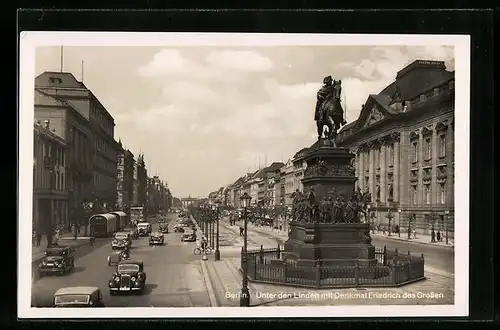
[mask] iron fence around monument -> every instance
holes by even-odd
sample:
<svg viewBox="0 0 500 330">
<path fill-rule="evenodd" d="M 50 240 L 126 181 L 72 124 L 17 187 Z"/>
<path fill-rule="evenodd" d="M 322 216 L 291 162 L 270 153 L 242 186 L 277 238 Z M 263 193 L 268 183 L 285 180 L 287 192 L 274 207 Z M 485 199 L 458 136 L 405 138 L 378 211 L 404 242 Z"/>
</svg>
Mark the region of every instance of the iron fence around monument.
<svg viewBox="0 0 500 330">
<path fill-rule="evenodd" d="M 261 245 L 261 249 L 247 251 L 247 269 L 248 279 L 253 282 L 284 285 L 313 288 L 335 288 L 358 287 L 397 287 L 424 279 L 424 255 L 417 256 L 410 253 L 401 253 L 397 250 L 375 249 L 375 256 L 377 260 L 377 264 L 373 266 L 353 265 L 347 265 L 323 266 L 320 259 L 315 266 L 300 266 L 284 262 L 283 258 L 283 251 L 280 247 L 264 249 Z M 243 257 L 244 251 L 242 249 L 241 270 L 244 266 Z"/>
</svg>

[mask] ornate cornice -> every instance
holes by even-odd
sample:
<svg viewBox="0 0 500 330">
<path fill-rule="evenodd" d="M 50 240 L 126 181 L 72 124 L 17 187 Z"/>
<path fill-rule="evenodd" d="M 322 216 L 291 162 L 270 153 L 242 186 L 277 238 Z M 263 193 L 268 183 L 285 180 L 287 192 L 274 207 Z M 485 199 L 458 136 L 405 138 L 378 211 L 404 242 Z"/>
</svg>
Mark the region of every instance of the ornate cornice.
<svg viewBox="0 0 500 330">
<path fill-rule="evenodd" d="M 435 127 L 436 132 L 440 132 L 444 131 L 448 129 L 448 124 L 444 122 L 438 122 Z"/>
<path fill-rule="evenodd" d="M 399 142 L 400 140 L 401 133 L 399 132 L 393 132 L 389 134 L 390 139 L 395 142 Z"/>
<path fill-rule="evenodd" d="M 365 143 L 364 143 L 358 146 L 358 153 L 361 152 L 367 151 L 369 148 L 367 144 Z"/>
<path fill-rule="evenodd" d="M 378 148 L 380 145 L 380 141 L 379 143 L 378 139 L 374 139 L 374 140 L 369 141 L 367 144 L 370 149 Z"/>
<path fill-rule="evenodd" d="M 424 135 L 432 135 L 433 131 L 433 130 L 428 127 L 423 127 L 422 130 L 421 134 Z"/>
<path fill-rule="evenodd" d="M 414 130 L 416 131 L 411 131 L 409 135 L 410 139 L 418 139 L 420 135 L 420 134 L 419 130 Z"/>
</svg>

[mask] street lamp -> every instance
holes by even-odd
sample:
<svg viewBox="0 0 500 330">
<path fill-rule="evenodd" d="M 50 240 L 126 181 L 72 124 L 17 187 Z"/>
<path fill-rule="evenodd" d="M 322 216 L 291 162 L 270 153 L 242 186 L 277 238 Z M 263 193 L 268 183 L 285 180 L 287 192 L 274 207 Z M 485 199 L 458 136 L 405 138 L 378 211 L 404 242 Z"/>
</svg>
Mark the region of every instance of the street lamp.
<svg viewBox="0 0 500 330">
<path fill-rule="evenodd" d="M 220 259 L 219 240 L 219 219 L 220 221 L 219 213 L 219 209 L 221 204 L 220 200 L 216 200 L 216 205 L 214 206 L 216 214 L 217 227 L 216 240 L 215 259 L 217 261 L 221 260 Z"/>
<path fill-rule="evenodd" d="M 366 218 L 367 217 L 368 217 L 368 221 L 370 225 L 371 233 L 374 233 L 374 229 L 373 218 L 371 217 L 370 210 L 371 207 L 368 203 L 367 208 Z"/>
<path fill-rule="evenodd" d="M 250 295 L 248 287 L 247 268 L 247 226 L 248 222 L 247 215 L 247 209 L 250 203 L 251 198 L 246 191 L 240 198 L 242 207 L 244 208 L 244 238 L 243 257 L 242 255 L 243 261 L 243 271 L 242 286 L 240 300 L 240 307 L 250 307 Z"/>
<path fill-rule="evenodd" d="M 398 237 L 401 237 L 400 232 L 401 234 L 401 229 L 400 225 L 401 221 L 400 222 L 401 218 L 401 208 L 398 208 L 397 213 L 398 211 Z"/>
<path fill-rule="evenodd" d="M 448 220 L 449 210 L 445 210 L 445 235 L 446 245 L 448 245 Z"/>
</svg>

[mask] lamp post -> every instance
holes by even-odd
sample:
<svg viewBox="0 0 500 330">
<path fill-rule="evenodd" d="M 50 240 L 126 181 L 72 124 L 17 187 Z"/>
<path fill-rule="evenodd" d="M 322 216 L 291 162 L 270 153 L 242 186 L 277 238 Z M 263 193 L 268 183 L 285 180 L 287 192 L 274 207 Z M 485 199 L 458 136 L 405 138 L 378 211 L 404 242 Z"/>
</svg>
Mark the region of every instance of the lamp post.
<svg viewBox="0 0 500 330">
<path fill-rule="evenodd" d="M 208 241 L 208 230 L 207 213 L 207 206 L 205 205 L 203 205 L 203 213 L 202 217 L 203 221 L 203 229 L 204 233 L 203 234 Z"/>
<path fill-rule="evenodd" d="M 367 208 L 367 212 L 366 214 L 368 218 L 368 222 L 370 225 L 370 229 L 371 233 L 374 233 L 374 229 L 373 220 L 371 216 L 370 211 L 371 206 L 368 203 Z"/>
<path fill-rule="evenodd" d="M 240 307 L 250 307 L 250 295 L 248 287 L 247 268 L 248 270 L 247 263 L 247 226 L 248 222 L 247 213 L 247 209 L 251 200 L 251 198 L 246 192 L 240 197 L 241 203 L 244 209 L 243 211 L 244 213 L 244 237 L 243 256 L 242 254 L 243 262 L 243 270 L 242 286 L 240 300 Z"/>
<path fill-rule="evenodd" d="M 446 245 L 448 245 L 448 220 L 449 210 L 445 210 L 445 235 Z"/>
<path fill-rule="evenodd" d="M 215 207 L 216 217 L 216 224 L 217 228 L 216 239 L 215 260 L 218 261 L 220 260 L 219 240 L 219 220 L 220 222 L 219 212 L 220 204 L 221 206 L 220 200 L 217 200 L 216 203 Z"/>
<path fill-rule="evenodd" d="M 398 208 L 397 212 L 398 210 L 398 237 L 401 237 L 400 232 L 401 234 L 401 229 L 400 225 L 401 221 L 400 222 L 401 218 L 401 208 Z"/>
</svg>

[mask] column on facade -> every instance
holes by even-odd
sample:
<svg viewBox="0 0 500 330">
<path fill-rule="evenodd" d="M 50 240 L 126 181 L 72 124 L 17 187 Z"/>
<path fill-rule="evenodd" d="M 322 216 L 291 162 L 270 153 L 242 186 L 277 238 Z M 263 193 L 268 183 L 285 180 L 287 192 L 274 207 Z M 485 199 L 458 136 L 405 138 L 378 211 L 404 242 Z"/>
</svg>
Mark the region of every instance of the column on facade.
<svg viewBox="0 0 500 330">
<path fill-rule="evenodd" d="M 431 204 L 439 204 L 438 197 L 437 168 L 438 148 L 438 135 L 435 129 L 433 128 L 431 138 L 431 167 L 432 165 L 431 172 Z"/>
<path fill-rule="evenodd" d="M 365 191 L 364 183 L 365 179 L 364 181 L 365 174 L 364 171 L 365 153 L 365 146 L 360 146 L 360 148 L 358 150 L 359 164 L 358 169 L 359 167 L 358 184 L 359 188 L 360 186 L 361 191 Z"/>
<path fill-rule="evenodd" d="M 446 203 L 448 207 L 453 208 L 454 206 L 454 145 L 454 123 L 452 118 L 448 125 L 446 135 L 446 151 L 447 167 L 446 174 L 447 172 L 446 185 Z"/>
<path fill-rule="evenodd" d="M 391 136 L 392 140 L 394 144 L 394 148 L 393 173 L 393 200 L 401 204 L 400 197 L 400 133 L 393 133 Z"/>
<path fill-rule="evenodd" d="M 380 145 L 379 165 L 380 167 L 380 201 L 381 203 L 385 203 L 387 202 L 386 193 L 387 188 L 386 173 L 386 150 L 387 146 L 386 144 L 387 142 L 385 138 L 382 138 L 378 141 Z"/>
<path fill-rule="evenodd" d="M 375 146 L 374 142 L 370 142 L 368 146 L 369 148 L 369 159 L 368 163 L 369 167 L 369 190 L 372 196 L 372 201 L 375 201 L 376 198 L 375 193 L 376 193 L 375 186 L 375 149 L 374 151 Z"/>
<path fill-rule="evenodd" d="M 418 148 L 417 154 L 418 160 L 416 164 L 418 168 L 417 194 L 417 204 L 424 204 L 424 198 L 423 175 L 423 171 L 422 167 L 423 161 L 423 136 L 421 130 L 418 130 L 418 144 L 417 148 Z"/>
</svg>

